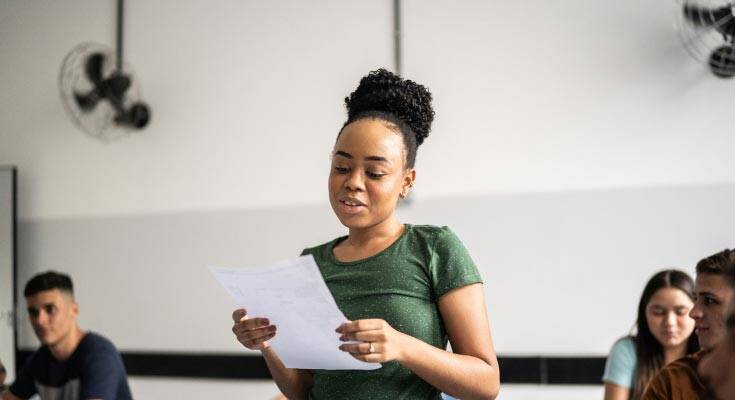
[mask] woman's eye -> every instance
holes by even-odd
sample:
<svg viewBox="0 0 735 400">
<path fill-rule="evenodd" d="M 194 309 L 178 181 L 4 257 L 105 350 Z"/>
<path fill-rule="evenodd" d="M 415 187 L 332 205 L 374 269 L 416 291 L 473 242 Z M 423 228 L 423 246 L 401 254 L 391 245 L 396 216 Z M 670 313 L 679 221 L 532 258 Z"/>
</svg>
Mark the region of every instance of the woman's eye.
<svg viewBox="0 0 735 400">
<path fill-rule="evenodd" d="M 367 173 L 366 171 L 367 176 L 374 179 L 378 179 L 382 178 L 385 174 L 377 173 L 368 171 Z"/>
<path fill-rule="evenodd" d="M 334 171 L 340 174 L 348 173 L 349 169 L 345 167 L 334 167 Z"/>
</svg>

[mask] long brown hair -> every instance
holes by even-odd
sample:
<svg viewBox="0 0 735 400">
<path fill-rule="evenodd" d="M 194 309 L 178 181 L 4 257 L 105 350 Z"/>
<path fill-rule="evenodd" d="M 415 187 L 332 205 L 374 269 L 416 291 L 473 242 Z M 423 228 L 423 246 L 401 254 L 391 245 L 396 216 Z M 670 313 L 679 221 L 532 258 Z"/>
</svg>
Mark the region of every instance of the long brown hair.
<svg viewBox="0 0 735 400">
<path fill-rule="evenodd" d="M 694 283 L 691 277 L 684 272 L 673 269 L 658 272 L 650 278 L 644 289 L 638 306 L 637 327 L 637 335 L 632 337 L 635 344 L 637 360 L 637 374 L 631 399 L 636 400 L 641 398 L 648 383 L 663 366 L 664 358 L 664 348 L 653 335 L 648 325 L 646 314 L 646 308 L 652 297 L 659 289 L 672 287 L 680 290 L 686 294 L 690 299 L 694 300 Z M 698 341 L 695 334 L 691 334 L 687 341 L 686 353 L 690 354 L 699 350 Z"/>
</svg>

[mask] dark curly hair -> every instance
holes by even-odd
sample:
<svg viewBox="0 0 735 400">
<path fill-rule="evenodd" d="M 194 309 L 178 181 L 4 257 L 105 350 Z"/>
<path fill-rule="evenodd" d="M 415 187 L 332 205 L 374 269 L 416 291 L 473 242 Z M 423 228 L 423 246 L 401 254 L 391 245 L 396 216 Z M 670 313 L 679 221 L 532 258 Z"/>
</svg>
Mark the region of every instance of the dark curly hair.
<svg viewBox="0 0 735 400">
<path fill-rule="evenodd" d="M 381 68 L 368 74 L 361 79 L 357 89 L 344 99 L 349 117 L 342 128 L 353 122 L 363 119 L 378 119 L 386 122 L 402 136 L 406 151 L 406 168 L 412 168 L 415 163 L 417 149 L 429 134 L 434 117 L 434 112 L 431 105 L 432 96 L 428 89 L 421 85 L 410 80 L 405 80 L 397 75 L 385 69 Z"/>
</svg>

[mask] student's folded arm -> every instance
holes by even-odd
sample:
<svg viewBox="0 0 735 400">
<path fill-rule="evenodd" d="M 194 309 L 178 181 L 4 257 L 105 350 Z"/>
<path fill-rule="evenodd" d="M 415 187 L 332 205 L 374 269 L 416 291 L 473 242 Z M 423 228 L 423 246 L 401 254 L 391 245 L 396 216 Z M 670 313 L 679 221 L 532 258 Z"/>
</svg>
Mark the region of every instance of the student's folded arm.
<svg viewBox="0 0 735 400">
<path fill-rule="evenodd" d="M 31 368 L 32 357 L 25 361 L 26 363 L 16 376 L 12 385 L 8 386 L 4 392 L 2 392 L 2 400 L 21 400 L 32 397 L 36 394 L 35 384 L 30 372 Z M 15 393 L 11 392 L 12 388 Z"/>
<path fill-rule="evenodd" d="M 604 389 L 604 400 L 629 400 L 630 396 L 630 392 L 629 388 L 613 383 L 605 382 Z"/>
<path fill-rule="evenodd" d="M 2 395 L 2 400 L 23 400 L 22 398 L 18 397 L 13 394 L 8 390 L 6 390 Z"/>
</svg>

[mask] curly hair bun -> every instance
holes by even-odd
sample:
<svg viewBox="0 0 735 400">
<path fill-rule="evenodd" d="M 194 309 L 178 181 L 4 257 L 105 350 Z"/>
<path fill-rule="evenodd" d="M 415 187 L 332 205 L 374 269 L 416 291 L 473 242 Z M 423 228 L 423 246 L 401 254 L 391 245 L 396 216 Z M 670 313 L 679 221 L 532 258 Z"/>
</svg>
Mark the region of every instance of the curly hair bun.
<svg viewBox="0 0 735 400">
<path fill-rule="evenodd" d="M 416 137 L 416 142 L 419 146 L 429 134 L 434 117 L 434 112 L 431 105 L 432 96 L 428 89 L 421 85 L 410 80 L 406 80 L 387 70 L 382 68 L 371 72 L 366 76 L 362 78 L 357 89 L 344 99 L 348 114 L 348 120 L 354 120 L 365 112 L 376 111 L 390 113 L 410 127 Z"/>
</svg>

